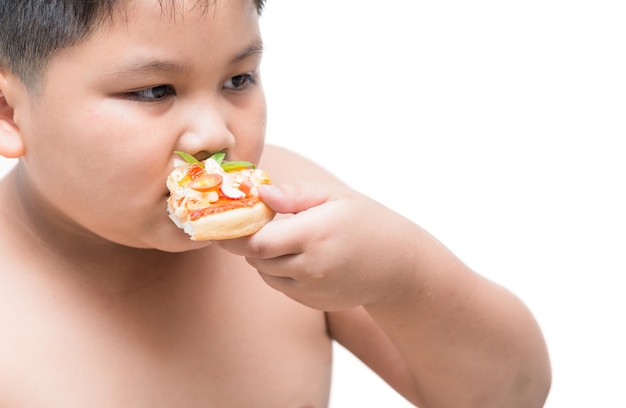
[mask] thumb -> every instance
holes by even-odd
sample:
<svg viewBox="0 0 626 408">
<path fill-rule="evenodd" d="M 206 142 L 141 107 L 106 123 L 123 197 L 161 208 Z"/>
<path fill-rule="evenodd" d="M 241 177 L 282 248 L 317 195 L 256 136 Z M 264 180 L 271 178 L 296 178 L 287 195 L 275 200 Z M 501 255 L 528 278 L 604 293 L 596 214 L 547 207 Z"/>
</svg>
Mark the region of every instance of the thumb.
<svg viewBox="0 0 626 408">
<path fill-rule="evenodd" d="M 326 185 L 314 183 L 302 183 L 298 184 L 285 184 L 280 186 L 272 185 L 264 185 L 260 187 L 259 192 L 260 197 L 265 204 L 278 213 L 290 213 L 295 214 L 324 203 L 333 199 L 331 192 L 333 190 Z"/>
</svg>

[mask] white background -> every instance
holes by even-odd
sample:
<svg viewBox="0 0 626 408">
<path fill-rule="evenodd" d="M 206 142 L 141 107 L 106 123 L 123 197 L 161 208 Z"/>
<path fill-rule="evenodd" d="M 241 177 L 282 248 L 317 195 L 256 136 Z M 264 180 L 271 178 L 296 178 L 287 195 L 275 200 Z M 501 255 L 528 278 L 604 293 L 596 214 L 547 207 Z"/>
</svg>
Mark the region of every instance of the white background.
<svg viewBox="0 0 626 408">
<path fill-rule="evenodd" d="M 553 363 L 553 386 L 546 408 L 626 407 L 625 301 L 623 276 L 626 271 L 626 159 L 626 15 L 620 1 L 590 0 L 471 1 L 269 0 L 262 21 L 266 52 L 263 71 L 269 106 L 268 142 L 285 146 L 314 159 L 353 186 L 424 226 L 477 271 L 509 288 L 524 300 L 543 327 Z M 338 346 L 331 407 L 406 407 L 411 406 Z M 0 169 L 5 171 L 13 162 L 1 158 Z"/>
</svg>

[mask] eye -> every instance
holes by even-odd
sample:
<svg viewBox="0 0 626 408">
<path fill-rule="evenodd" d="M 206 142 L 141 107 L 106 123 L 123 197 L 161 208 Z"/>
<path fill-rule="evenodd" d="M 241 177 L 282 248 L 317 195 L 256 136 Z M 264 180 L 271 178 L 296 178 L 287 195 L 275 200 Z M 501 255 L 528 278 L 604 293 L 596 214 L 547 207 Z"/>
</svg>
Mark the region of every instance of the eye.
<svg viewBox="0 0 626 408">
<path fill-rule="evenodd" d="M 168 85 L 161 85 L 142 89 L 136 91 L 130 92 L 126 95 L 131 99 L 141 101 L 150 102 L 161 101 L 176 94 L 174 88 Z"/>
<path fill-rule="evenodd" d="M 231 90 L 243 90 L 248 88 L 248 87 L 257 83 L 255 76 L 252 74 L 243 74 L 232 77 L 225 82 L 224 88 Z"/>
</svg>

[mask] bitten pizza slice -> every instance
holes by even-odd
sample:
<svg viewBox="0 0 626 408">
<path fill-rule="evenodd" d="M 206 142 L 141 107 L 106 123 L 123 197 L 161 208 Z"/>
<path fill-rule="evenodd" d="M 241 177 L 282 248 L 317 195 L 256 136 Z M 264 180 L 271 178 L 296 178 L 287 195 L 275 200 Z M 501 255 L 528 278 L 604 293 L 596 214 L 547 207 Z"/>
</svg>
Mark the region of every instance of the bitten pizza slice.
<svg viewBox="0 0 626 408">
<path fill-rule="evenodd" d="M 275 214 L 259 197 L 258 190 L 261 185 L 270 183 L 269 174 L 248 162 L 224 160 L 225 153 L 217 153 L 202 162 L 189 154 L 176 151 L 182 159 L 175 159 L 174 169 L 167 178 L 167 186 L 170 192 L 167 205 L 170 218 L 194 240 L 219 240 L 235 238 L 253 234 L 273 218 Z"/>
</svg>

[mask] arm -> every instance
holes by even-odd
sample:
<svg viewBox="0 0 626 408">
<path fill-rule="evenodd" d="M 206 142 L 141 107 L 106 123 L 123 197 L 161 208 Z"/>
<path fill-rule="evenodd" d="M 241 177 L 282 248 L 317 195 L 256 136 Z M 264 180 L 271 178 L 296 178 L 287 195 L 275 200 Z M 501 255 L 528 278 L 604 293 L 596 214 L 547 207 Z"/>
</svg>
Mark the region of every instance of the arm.
<svg viewBox="0 0 626 408">
<path fill-rule="evenodd" d="M 550 367 L 543 338 L 533 318 L 521 302 L 507 291 L 473 273 L 431 238 L 427 238 L 423 246 L 435 245 L 415 271 L 415 282 L 388 299 L 353 309 L 329 313 L 329 325 L 332 336 L 353 352 L 409 400 L 422 407 L 543 407 L 550 383 Z"/>
<path fill-rule="evenodd" d="M 325 184 L 281 184 L 292 180 L 272 177 L 282 187 L 263 191 L 263 199 L 278 212 L 294 214 L 269 224 L 252 237 L 221 243 L 226 249 L 245 256 L 269 285 L 308 306 L 327 311 L 330 334 L 360 358 L 404 396 L 421 407 L 541 407 L 545 400 L 550 381 L 549 363 L 543 338 L 531 314 L 515 296 L 470 270 L 433 237 L 412 222 L 362 195 L 343 186 L 311 164 L 294 155 L 282 155 L 271 159 L 289 166 L 290 177 L 297 180 L 315 175 L 324 178 Z"/>
</svg>

